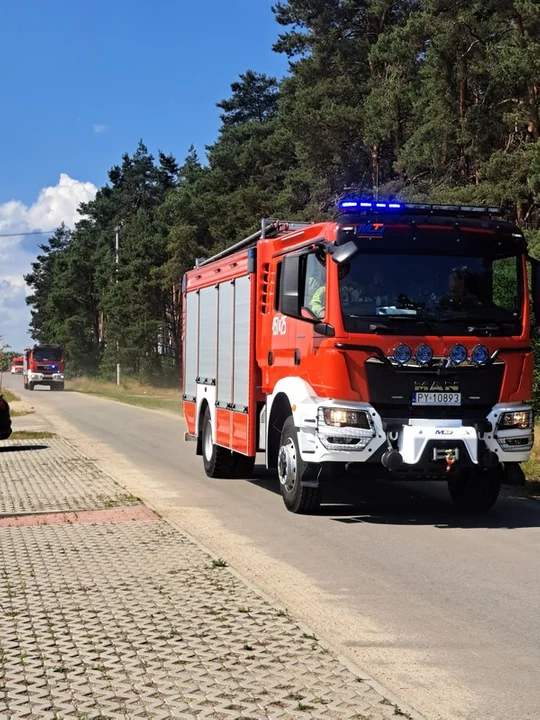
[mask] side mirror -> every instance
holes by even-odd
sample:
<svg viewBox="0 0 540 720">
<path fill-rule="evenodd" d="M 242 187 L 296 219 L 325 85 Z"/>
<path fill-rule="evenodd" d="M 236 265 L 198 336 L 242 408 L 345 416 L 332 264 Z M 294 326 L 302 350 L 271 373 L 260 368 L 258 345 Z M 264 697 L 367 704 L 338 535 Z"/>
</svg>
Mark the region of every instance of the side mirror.
<svg viewBox="0 0 540 720">
<path fill-rule="evenodd" d="M 540 262 L 531 258 L 531 269 L 532 301 L 535 317 L 535 319 L 537 326 L 540 322 Z"/>
<path fill-rule="evenodd" d="M 339 246 L 334 252 L 332 256 L 333 260 L 339 265 L 350 263 L 359 253 L 360 249 L 357 242 L 353 241 L 348 241 L 343 245 Z"/>
<path fill-rule="evenodd" d="M 299 319 L 302 318 L 302 312 L 300 292 L 302 277 L 302 271 L 301 256 L 292 254 L 284 256 L 282 263 L 280 285 L 280 310 L 283 315 Z"/>
</svg>

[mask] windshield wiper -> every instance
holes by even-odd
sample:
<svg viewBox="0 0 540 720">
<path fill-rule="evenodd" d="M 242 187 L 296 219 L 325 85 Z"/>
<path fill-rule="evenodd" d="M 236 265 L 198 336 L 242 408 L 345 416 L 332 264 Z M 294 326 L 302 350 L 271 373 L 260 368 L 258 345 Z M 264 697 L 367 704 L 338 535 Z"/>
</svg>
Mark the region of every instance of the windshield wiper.
<svg viewBox="0 0 540 720">
<path fill-rule="evenodd" d="M 485 333 L 487 336 L 497 332 L 501 332 L 505 334 L 511 334 L 511 328 L 516 324 L 511 322 L 493 321 L 483 323 L 481 321 L 468 326 L 468 334 L 476 334 Z"/>
<path fill-rule="evenodd" d="M 370 325 L 370 332 L 390 332 L 393 330 L 389 323 L 402 322 L 407 322 L 411 324 L 423 325 L 423 326 L 428 328 L 434 335 L 440 336 L 441 333 L 434 323 L 429 319 L 422 316 L 393 315 L 384 316 L 385 323 L 378 322 Z"/>
</svg>

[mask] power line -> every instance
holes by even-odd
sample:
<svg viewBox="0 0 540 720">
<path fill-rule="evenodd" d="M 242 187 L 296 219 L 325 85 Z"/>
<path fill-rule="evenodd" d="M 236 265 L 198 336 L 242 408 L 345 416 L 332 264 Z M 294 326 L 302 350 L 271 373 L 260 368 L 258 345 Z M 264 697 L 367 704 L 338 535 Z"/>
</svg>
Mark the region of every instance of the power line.
<svg viewBox="0 0 540 720">
<path fill-rule="evenodd" d="M 14 237 L 32 235 L 48 234 L 52 234 L 57 231 L 56 230 L 38 231 L 33 231 L 10 233 L 0 233 L 0 237 Z"/>
</svg>

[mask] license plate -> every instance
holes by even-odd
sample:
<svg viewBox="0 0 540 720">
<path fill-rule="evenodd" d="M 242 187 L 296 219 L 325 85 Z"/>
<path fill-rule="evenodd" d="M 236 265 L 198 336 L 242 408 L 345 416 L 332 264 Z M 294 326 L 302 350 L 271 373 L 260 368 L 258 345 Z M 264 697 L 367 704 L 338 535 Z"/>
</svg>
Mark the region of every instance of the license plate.
<svg viewBox="0 0 540 720">
<path fill-rule="evenodd" d="M 412 404 L 418 406 L 461 406 L 461 393 L 437 392 L 418 392 L 413 394 Z"/>
</svg>

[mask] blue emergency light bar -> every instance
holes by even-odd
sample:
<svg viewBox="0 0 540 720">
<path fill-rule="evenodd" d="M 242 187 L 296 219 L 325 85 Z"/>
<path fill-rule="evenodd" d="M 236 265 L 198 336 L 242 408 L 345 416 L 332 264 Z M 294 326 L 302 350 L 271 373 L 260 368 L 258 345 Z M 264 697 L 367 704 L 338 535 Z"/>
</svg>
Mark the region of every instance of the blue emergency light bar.
<svg viewBox="0 0 540 720">
<path fill-rule="evenodd" d="M 485 217 L 500 217 L 504 214 L 502 209 L 497 207 L 456 205 L 409 203 L 402 203 L 395 201 L 371 201 L 349 196 L 339 200 L 337 204 L 339 211 L 344 214 L 381 213 L 423 214 L 436 215 L 447 214 L 460 216 Z"/>
</svg>

